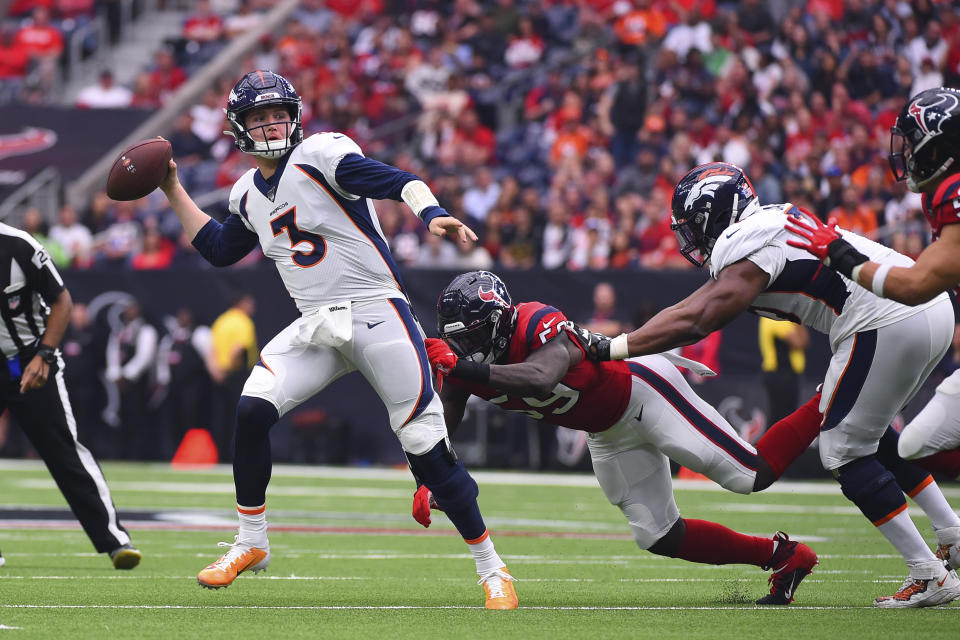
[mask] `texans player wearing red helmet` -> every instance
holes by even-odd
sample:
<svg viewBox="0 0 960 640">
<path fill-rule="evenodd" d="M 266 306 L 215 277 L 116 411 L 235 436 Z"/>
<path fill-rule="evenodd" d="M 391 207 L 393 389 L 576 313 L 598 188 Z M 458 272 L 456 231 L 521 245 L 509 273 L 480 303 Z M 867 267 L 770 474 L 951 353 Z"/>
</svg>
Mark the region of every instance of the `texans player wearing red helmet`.
<svg viewBox="0 0 960 640">
<path fill-rule="evenodd" d="M 585 431 L 596 476 L 608 499 L 624 513 L 638 546 L 655 554 L 708 564 L 750 564 L 773 570 L 770 592 L 756 604 L 785 605 L 792 601 L 798 584 L 818 562 L 814 550 L 778 531 L 771 539 L 742 534 L 714 522 L 681 518 L 673 497 L 669 459 L 704 474 L 728 490 L 745 494 L 768 487 L 782 472 L 740 436 L 718 412 L 695 393 L 675 365 L 662 354 L 625 361 L 599 363 L 586 359 L 578 328 L 558 309 L 536 301 L 513 304 L 504 282 L 492 272 L 474 271 L 457 276 L 444 290 L 438 302 L 438 330 L 443 339 L 427 339 L 428 356 L 440 380 L 440 395 L 448 428 L 452 432 L 461 421 L 469 395 L 479 396 L 509 411 L 521 412 L 550 424 Z M 819 394 L 794 415 L 771 428 L 763 438 L 788 440 L 798 456 L 817 433 L 820 421 Z M 424 486 L 418 490 L 414 512 L 419 521 L 428 513 L 429 490 Z"/>
<path fill-rule="evenodd" d="M 803 239 L 789 243 L 808 251 L 873 293 L 909 305 L 923 304 L 945 291 L 956 289 L 960 283 L 960 171 L 960 90 L 942 87 L 925 90 L 911 98 L 901 111 L 891 131 L 889 162 L 895 179 L 906 182 L 909 189 L 922 195 L 922 209 L 932 229 L 934 241 L 922 251 L 913 266 L 893 266 L 888 263 L 871 261 L 848 245 L 836 230 L 815 220 L 810 225 L 798 220 L 789 220 L 787 229 Z M 933 398 L 902 431 L 898 449 L 901 456 L 929 469 L 960 477 L 960 373 L 959 369 L 939 385 Z M 938 555 L 960 569 L 960 544 L 940 544 Z"/>
</svg>

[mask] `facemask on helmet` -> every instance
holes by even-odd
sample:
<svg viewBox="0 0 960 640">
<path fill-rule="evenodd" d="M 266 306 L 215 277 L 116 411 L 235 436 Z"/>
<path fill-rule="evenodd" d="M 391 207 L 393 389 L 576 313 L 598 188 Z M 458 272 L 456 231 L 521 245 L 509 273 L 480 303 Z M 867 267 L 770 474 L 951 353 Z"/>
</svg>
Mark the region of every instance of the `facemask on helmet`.
<svg viewBox="0 0 960 640">
<path fill-rule="evenodd" d="M 507 350 L 515 326 L 516 312 L 506 287 L 499 277 L 488 271 L 474 271 L 457 276 L 443 291 L 438 302 L 438 332 L 458 357 L 489 364 L 499 359 Z"/>
<path fill-rule="evenodd" d="M 729 225 L 743 219 L 760 208 L 751 182 L 737 165 L 720 162 L 715 162 L 698 166 L 685 175 L 675 188 L 671 202 L 672 217 L 671 228 L 674 232 L 682 255 L 699 268 L 709 260 L 715 241 Z"/>
<path fill-rule="evenodd" d="M 915 192 L 920 192 L 955 166 L 960 152 L 960 90 L 940 87 L 923 91 L 912 98 L 900 113 L 891 131 L 889 162 L 894 176 L 899 181 L 906 180 L 908 188 Z"/>
<path fill-rule="evenodd" d="M 280 75 L 269 71 L 255 71 L 245 75 L 235 85 L 228 96 L 228 105 L 225 111 L 231 130 L 223 132 L 234 137 L 237 148 L 242 152 L 266 158 L 279 158 L 303 140 L 302 113 L 302 101 L 290 82 Z M 246 116 L 255 109 L 280 105 L 290 114 L 288 122 L 272 122 L 248 128 L 246 124 Z M 286 136 L 278 140 L 268 140 L 267 128 L 273 126 L 286 127 Z"/>
</svg>

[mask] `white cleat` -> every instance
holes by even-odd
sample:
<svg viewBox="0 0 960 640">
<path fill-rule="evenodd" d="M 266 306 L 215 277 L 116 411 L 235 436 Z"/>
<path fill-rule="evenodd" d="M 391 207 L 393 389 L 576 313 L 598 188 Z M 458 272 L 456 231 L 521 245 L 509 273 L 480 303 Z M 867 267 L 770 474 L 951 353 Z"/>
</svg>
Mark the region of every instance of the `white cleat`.
<svg viewBox="0 0 960 640">
<path fill-rule="evenodd" d="M 907 578 L 896 594 L 875 599 L 874 606 L 884 608 L 914 608 L 934 606 L 952 601 L 960 597 L 960 579 L 953 570 L 944 570 L 943 574 L 939 577 L 928 579 Z"/>
</svg>

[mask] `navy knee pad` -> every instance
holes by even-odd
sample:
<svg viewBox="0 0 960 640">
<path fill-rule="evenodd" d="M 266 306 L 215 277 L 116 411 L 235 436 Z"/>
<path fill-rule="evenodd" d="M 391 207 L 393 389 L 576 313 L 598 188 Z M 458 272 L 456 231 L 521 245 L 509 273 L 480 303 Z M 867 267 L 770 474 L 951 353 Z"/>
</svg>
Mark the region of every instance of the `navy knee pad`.
<svg viewBox="0 0 960 640">
<path fill-rule="evenodd" d="M 406 454 L 413 473 L 433 494 L 438 504 L 464 539 L 469 541 L 480 539 L 486 530 L 476 499 L 479 493 L 477 484 L 456 457 L 452 450 L 448 448 L 445 440 L 442 440 L 429 451 L 421 455 Z"/>
<path fill-rule="evenodd" d="M 860 509 L 863 514 L 877 526 L 906 505 L 906 500 L 892 473 L 872 455 L 854 461 L 842 466 L 835 471 L 836 477 L 840 484 L 843 494 Z"/>
<path fill-rule="evenodd" d="M 893 473 L 897 483 L 903 491 L 910 495 L 928 480 L 930 473 L 917 465 L 900 457 L 898 450 L 898 443 L 900 434 L 889 426 L 881 439 L 880 439 L 876 456 L 879 461 L 889 470 Z"/>
<path fill-rule="evenodd" d="M 454 510 L 465 503 L 476 499 L 478 495 L 478 486 L 451 449 L 447 448 L 446 441 L 442 440 L 429 451 L 421 455 L 407 454 L 408 461 L 414 474 L 433 494 L 439 506 L 445 511 Z"/>
</svg>

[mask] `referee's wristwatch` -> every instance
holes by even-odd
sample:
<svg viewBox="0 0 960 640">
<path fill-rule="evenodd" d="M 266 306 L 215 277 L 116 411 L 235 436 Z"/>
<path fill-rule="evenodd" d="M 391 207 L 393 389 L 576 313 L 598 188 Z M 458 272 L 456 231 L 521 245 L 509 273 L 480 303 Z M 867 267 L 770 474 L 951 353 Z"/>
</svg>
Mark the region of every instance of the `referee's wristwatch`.
<svg viewBox="0 0 960 640">
<path fill-rule="evenodd" d="M 36 351 L 36 355 L 49 365 L 53 365 L 57 363 L 56 349 L 45 344 L 41 344 Z"/>
</svg>

